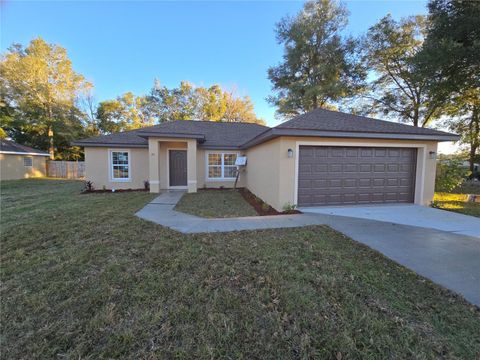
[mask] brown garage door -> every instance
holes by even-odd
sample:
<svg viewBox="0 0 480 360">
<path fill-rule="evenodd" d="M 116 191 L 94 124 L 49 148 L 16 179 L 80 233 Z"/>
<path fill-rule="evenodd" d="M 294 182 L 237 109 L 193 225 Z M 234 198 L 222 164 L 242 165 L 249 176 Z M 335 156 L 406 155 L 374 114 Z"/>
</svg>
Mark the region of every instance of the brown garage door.
<svg viewBox="0 0 480 360">
<path fill-rule="evenodd" d="M 298 192 L 298 206 L 386 203 L 406 203 L 413 202 L 414 196 L 416 149 L 412 148 L 364 147 L 337 147 L 315 146 L 300 146 L 299 153 Z"/>
</svg>

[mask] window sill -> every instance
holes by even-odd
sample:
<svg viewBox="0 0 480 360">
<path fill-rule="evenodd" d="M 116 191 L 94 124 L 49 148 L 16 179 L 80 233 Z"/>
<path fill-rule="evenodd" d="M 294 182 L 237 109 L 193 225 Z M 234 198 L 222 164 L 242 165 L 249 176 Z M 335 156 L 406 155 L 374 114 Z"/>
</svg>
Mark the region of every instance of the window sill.
<svg viewBox="0 0 480 360">
<path fill-rule="evenodd" d="M 235 181 L 236 178 L 206 178 L 207 183 L 208 182 L 223 181 L 227 182 L 228 181 Z"/>
<path fill-rule="evenodd" d="M 122 183 L 126 182 L 130 182 L 132 181 L 130 177 L 129 179 L 110 179 L 110 182 L 118 182 Z"/>
</svg>

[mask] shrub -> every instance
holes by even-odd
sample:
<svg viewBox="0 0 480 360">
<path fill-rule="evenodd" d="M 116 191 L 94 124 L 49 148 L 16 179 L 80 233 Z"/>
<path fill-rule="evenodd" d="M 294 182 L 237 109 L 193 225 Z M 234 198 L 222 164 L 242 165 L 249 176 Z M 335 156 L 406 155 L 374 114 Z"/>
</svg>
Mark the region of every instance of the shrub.
<svg viewBox="0 0 480 360">
<path fill-rule="evenodd" d="M 283 209 L 284 212 L 290 212 L 296 210 L 297 206 L 296 204 L 292 204 L 288 202 L 289 203 L 284 204 Z"/>
<path fill-rule="evenodd" d="M 437 167 L 436 179 L 435 186 L 435 190 L 443 192 L 449 192 L 461 185 L 469 174 L 469 170 L 464 168 L 461 161 L 457 160 L 447 160 L 438 162 Z"/>
<path fill-rule="evenodd" d="M 89 192 L 95 191 L 94 190 L 93 182 L 91 181 L 85 181 L 84 186 L 84 191 Z"/>
</svg>

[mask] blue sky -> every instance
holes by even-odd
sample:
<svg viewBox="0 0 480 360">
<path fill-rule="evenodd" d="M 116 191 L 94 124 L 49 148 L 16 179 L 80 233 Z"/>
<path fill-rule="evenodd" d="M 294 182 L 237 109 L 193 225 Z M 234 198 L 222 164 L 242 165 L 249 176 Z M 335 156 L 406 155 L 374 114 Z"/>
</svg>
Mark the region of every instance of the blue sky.
<svg viewBox="0 0 480 360">
<path fill-rule="evenodd" d="M 274 117 L 275 109 L 264 100 L 271 92 L 271 86 L 267 76 L 267 68 L 280 62 L 283 50 L 275 40 L 274 26 L 283 16 L 296 13 L 301 9 L 303 2 L 272 1 L 214 2 L 137 2 L 117 1 L 14 2 L 2 0 L 1 11 L 1 52 L 14 42 L 26 44 L 33 38 L 41 35 L 47 42 L 59 44 L 67 49 L 75 70 L 94 83 L 96 96 L 99 101 L 109 99 L 128 91 L 144 95 L 152 87 L 154 78 L 160 79 L 161 83 L 169 87 L 177 86 L 181 80 L 187 80 L 197 85 L 207 86 L 217 83 L 227 88 L 235 87 L 240 95 L 249 95 L 254 103 L 256 113 L 271 125 L 279 123 Z M 380 18 L 390 12 L 395 18 L 426 12 L 426 1 L 346 1 L 350 13 L 350 21 L 346 32 L 355 35 L 363 33 Z"/>
</svg>

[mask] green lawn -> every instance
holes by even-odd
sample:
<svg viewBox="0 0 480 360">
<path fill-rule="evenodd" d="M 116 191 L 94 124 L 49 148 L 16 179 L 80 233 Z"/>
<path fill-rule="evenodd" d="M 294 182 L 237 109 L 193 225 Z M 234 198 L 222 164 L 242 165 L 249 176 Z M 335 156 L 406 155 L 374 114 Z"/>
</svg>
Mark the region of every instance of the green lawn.
<svg viewBox="0 0 480 360">
<path fill-rule="evenodd" d="M 0 315 L 2 359 L 14 359 L 181 358 L 242 358 L 246 359 L 317 358 L 437 359 L 442 358 L 474 359 L 480 357 L 480 311 L 460 298 L 420 277 L 371 250 L 326 227 L 313 227 L 213 234 L 183 235 L 137 218 L 132 214 L 155 196 L 147 193 L 79 194 L 82 184 L 74 181 L 27 180 L 1 183 L 1 307 Z"/>
<path fill-rule="evenodd" d="M 176 206 L 175 210 L 190 214 L 208 218 L 224 218 L 231 217 L 254 216 L 258 215 L 254 208 L 244 200 L 243 196 L 237 190 L 202 190 L 194 193 L 185 194 Z"/>
<path fill-rule="evenodd" d="M 475 194 L 480 195 L 480 186 L 464 186 L 454 190 L 450 193 L 443 193 L 439 192 L 435 193 L 434 200 L 434 206 L 441 209 L 460 213 L 477 217 L 480 217 L 480 202 L 466 202 L 467 196 L 466 194 Z"/>
</svg>

